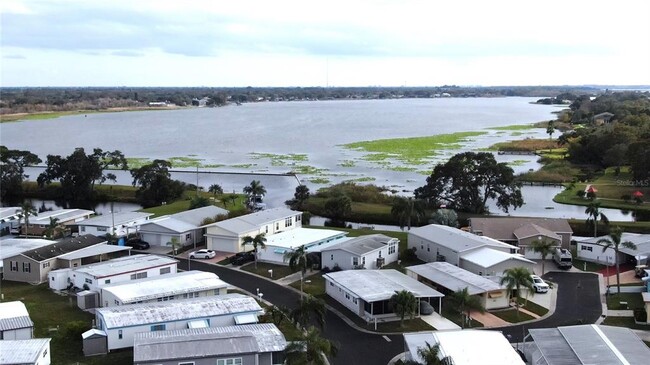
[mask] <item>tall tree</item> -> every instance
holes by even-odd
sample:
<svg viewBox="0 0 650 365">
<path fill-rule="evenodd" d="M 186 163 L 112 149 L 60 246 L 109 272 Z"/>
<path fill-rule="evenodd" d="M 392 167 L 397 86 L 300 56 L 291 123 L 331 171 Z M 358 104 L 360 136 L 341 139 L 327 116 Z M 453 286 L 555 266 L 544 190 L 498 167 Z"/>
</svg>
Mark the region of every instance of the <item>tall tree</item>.
<svg viewBox="0 0 650 365">
<path fill-rule="evenodd" d="M 410 292 L 406 290 L 396 291 L 390 299 L 390 304 L 392 305 L 394 313 L 396 313 L 400 318 L 400 327 L 404 327 L 403 326 L 404 317 L 408 315 L 412 320 L 418 309 L 418 301 L 416 297 Z"/>
<path fill-rule="evenodd" d="M 542 258 L 542 276 L 545 272 L 545 262 L 548 255 L 552 254 L 556 247 L 553 242 L 544 238 L 540 238 L 542 239 L 535 240 L 531 242 L 531 247 L 533 251 L 539 253 Z"/>
<path fill-rule="evenodd" d="M 300 209 L 301 209 L 305 201 L 310 198 L 310 193 L 309 188 L 305 185 L 300 184 L 296 187 L 294 195 L 295 208 L 299 210 Z"/>
<path fill-rule="evenodd" d="M 458 227 L 458 215 L 454 210 L 450 209 L 438 209 L 433 212 L 431 216 L 430 223 L 449 226 L 452 227 Z"/>
<path fill-rule="evenodd" d="M 15 150 L 11 150 L 4 146 L 0 146 L 0 200 L 6 203 L 10 195 L 13 197 L 21 197 L 23 191 L 22 182 L 30 176 L 25 175 L 24 168 L 31 165 L 35 165 L 42 162 L 38 156 L 28 151 Z"/>
<path fill-rule="evenodd" d="M 294 322 L 296 324 L 303 328 L 307 328 L 308 323 L 313 319 L 322 329 L 325 324 L 325 316 L 326 310 L 324 301 L 311 295 L 307 295 L 304 300 L 301 299 L 298 307 L 291 311 L 290 317 Z"/>
<path fill-rule="evenodd" d="M 406 198 L 402 197 L 395 197 L 391 209 L 391 214 L 398 218 L 399 226 L 403 230 L 405 226 L 410 230 L 412 221 L 415 221 L 417 225 L 426 215 L 424 203 L 422 200 L 418 200 L 411 197 Z"/>
<path fill-rule="evenodd" d="M 517 317 L 519 317 L 519 312 L 520 306 L 519 301 L 521 298 L 521 289 L 526 287 L 531 295 L 534 295 L 534 287 L 530 271 L 523 267 L 514 267 L 503 271 L 504 275 L 500 281 L 501 285 L 506 285 L 506 288 L 510 296 L 515 295 L 515 302 L 517 313 Z"/>
<path fill-rule="evenodd" d="M 597 237 L 598 223 L 598 219 L 606 225 L 608 225 L 609 221 L 607 217 L 600 209 L 600 202 L 596 201 L 592 201 L 588 206 L 584 212 L 589 215 L 586 223 L 593 225 L 594 233 L 594 237 Z"/>
<path fill-rule="evenodd" d="M 218 184 L 213 184 L 209 186 L 208 192 L 213 194 L 213 196 L 216 196 L 218 194 L 220 195 L 224 193 L 222 187 Z"/>
<path fill-rule="evenodd" d="M 267 240 L 264 233 L 260 233 L 253 237 L 248 235 L 242 238 L 242 246 L 252 245 L 254 252 L 254 259 L 255 269 L 257 269 L 258 252 L 258 248 L 266 249 L 266 245 L 265 244 Z"/>
<path fill-rule="evenodd" d="M 326 214 L 331 218 L 338 221 L 344 221 L 348 217 L 352 210 L 352 200 L 346 195 L 339 195 L 331 198 L 325 201 L 324 207 Z"/>
<path fill-rule="evenodd" d="M 290 268 L 293 272 L 300 270 L 301 274 L 300 286 L 301 296 L 302 301 L 304 290 L 303 292 L 303 287 L 304 277 L 308 269 L 312 268 L 316 264 L 318 263 L 316 257 L 305 250 L 304 245 L 292 251 L 288 251 L 285 253 L 283 258 L 284 262 L 288 261 Z"/>
<path fill-rule="evenodd" d="M 63 235 L 61 231 L 62 229 L 61 225 L 58 218 L 54 217 L 49 217 L 49 223 L 43 233 L 46 238 L 51 239 L 57 238 L 59 235 Z"/>
<path fill-rule="evenodd" d="M 172 179 L 169 170 L 172 164 L 167 161 L 156 159 L 151 163 L 130 171 L 133 178 L 133 186 L 140 186 L 136 193 L 136 197 L 140 203 L 145 207 L 150 207 L 160 205 L 164 202 L 175 199 L 181 196 L 184 190 L 184 183 Z"/>
<path fill-rule="evenodd" d="M 550 122 L 549 120 L 547 127 L 546 132 L 549 136 L 549 137 L 552 141 L 552 135 L 553 135 L 555 131 L 555 127 L 554 122 L 552 119 Z"/>
<path fill-rule="evenodd" d="M 496 200 L 496 205 L 506 213 L 511 207 L 515 209 L 524 205 L 519 182 L 516 181 L 513 170 L 505 163 L 497 163 L 492 153 L 479 152 L 481 153 L 468 152 L 457 154 L 445 163 L 436 165 L 432 173 L 427 179 L 427 184 L 415 190 L 415 198 L 425 200 L 432 204 L 443 201 L 447 206 L 461 211 L 480 214 L 487 213 L 487 201 L 491 199 Z"/>
<path fill-rule="evenodd" d="M 440 349 L 440 345 L 436 343 L 436 344 L 432 346 L 427 342 L 425 342 L 425 346 L 417 348 L 417 353 L 424 362 L 424 365 L 453 365 L 453 361 L 450 356 L 446 356 L 441 358 Z"/>
<path fill-rule="evenodd" d="M 485 313 L 485 309 L 482 304 L 480 300 L 477 296 L 470 295 L 467 287 L 451 294 L 451 300 L 453 304 L 455 310 L 460 313 L 463 318 L 462 323 L 462 329 L 467 324 L 471 325 L 470 315 L 471 311 L 477 311 L 481 313 Z"/>
<path fill-rule="evenodd" d="M 243 192 L 250 197 L 258 196 L 262 196 L 266 194 L 266 189 L 261 183 L 259 180 L 253 180 L 248 186 L 244 187 Z"/>
<path fill-rule="evenodd" d="M 622 247 L 636 250 L 637 246 L 633 242 L 627 241 L 622 241 L 622 231 L 620 227 L 615 227 L 610 233 L 608 238 L 603 238 L 598 240 L 597 243 L 603 245 L 602 251 L 605 252 L 608 248 L 612 248 L 615 252 L 615 256 L 614 258 L 616 267 L 617 289 L 617 293 L 620 293 L 620 267 L 618 258 L 619 256 L 620 248 Z"/>
<path fill-rule="evenodd" d="M 64 158 L 58 155 L 47 155 L 47 166 L 43 173 L 40 174 L 37 179 L 39 186 L 43 186 L 51 183 L 56 180 L 60 181 L 64 199 L 77 203 L 87 202 L 93 199 L 94 195 L 94 187 L 96 183 L 101 184 L 108 180 L 116 182 L 116 175 L 110 172 L 104 172 L 110 167 L 127 170 L 127 161 L 123 154 L 119 151 L 104 151 L 98 148 L 94 149 L 92 154 L 86 155 L 84 148 L 76 148 L 72 154 Z"/>
<path fill-rule="evenodd" d="M 20 206 L 20 209 L 16 210 L 18 217 L 23 220 L 24 224 L 22 228 L 22 232 L 26 238 L 27 236 L 27 231 L 29 223 L 29 216 L 36 216 L 37 212 L 35 208 L 31 202 L 24 201 Z"/>
<path fill-rule="evenodd" d="M 320 332 L 315 327 L 311 327 L 302 333 L 297 340 L 289 343 L 285 349 L 285 353 L 286 357 L 285 362 L 286 365 L 325 365 L 330 364 L 325 357 L 335 357 L 338 351 L 337 345 L 330 341 L 320 336 Z"/>
</svg>

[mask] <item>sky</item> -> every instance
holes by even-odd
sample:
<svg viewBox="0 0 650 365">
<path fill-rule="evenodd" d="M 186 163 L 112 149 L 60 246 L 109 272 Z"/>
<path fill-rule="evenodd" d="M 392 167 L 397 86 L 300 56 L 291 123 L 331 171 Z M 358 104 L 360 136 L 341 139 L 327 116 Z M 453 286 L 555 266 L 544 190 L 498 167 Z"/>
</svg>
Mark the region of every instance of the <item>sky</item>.
<svg viewBox="0 0 650 365">
<path fill-rule="evenodd" d="M 477 0 L 304 0 L 300 1 L 268 0 L 196 0 L 190 1 L 142 0 L 1 0 L 0 5 L 1 50 L 0 86 L 207 86 L 212 87 L 283 86 L 401 86 L 477 85 L 488 86 L 517 85 L 650 85 L 650 0 L 547 0 L 543 1 Z"/>
</svg>

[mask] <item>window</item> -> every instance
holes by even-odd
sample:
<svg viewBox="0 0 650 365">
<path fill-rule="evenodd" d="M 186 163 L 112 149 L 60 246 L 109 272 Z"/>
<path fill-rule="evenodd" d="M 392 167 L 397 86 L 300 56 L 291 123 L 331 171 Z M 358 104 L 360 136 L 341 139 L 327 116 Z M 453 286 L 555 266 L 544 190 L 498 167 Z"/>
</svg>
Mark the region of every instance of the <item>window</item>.
<svg viewBox="0 0 650 365">
<path fill-rule="evenodd" d="M 92 279 L 86 278 L 85 281 L 85 283 L 90 284 L 94 283 L 93 282 Z"/>
<path fill-rule="evenodd" d="M 265 233 L 268 234 L 268 226 L 269 225 L 265 226 Z"/>
<path fill-rule="evenodd" d="M 136 280 L 136 274 L 131 274 L 130 276 L 130 280 Z"/>
<path fill-rule="evenodd" d="M 166 268 L 161 268 L 160 271 L 160 275 L 169 274 L 171 272 L 171 268 L 169 267 L 164 267 Z"/>
<path fill-rule="evenodd" d="M 382 251 L 380 250 L 378 254 L 378 257 L 381 258 L 382 258 Z"/>
<path fill-rule="evenodd" d="M 118 330 L 118 339 L 123 339 L 123 330 Z"/>
<path fill-rule="evenodd" d="M 352 263 L 355 267 L 356 266 L 359 264 L 359 260 L 358 257 L 353 257 L 352 259 Z"/>
<path fill-rule="evenodd" d="M 217 365 L 243 365 L 242 358 L 231 358 L 229 359 L 221 359 L 217 360 Z"/>
<path fill-rule="evenodd" d="M 46 347 L 45 349 L 42 356 L 45 358 L 48 353 L 48 351 Z"/>
<path fill-rule="evenodd" d="M 430 252 L 430 246 L 431 245 L 427 244 L 427 251 Z"/>
<path fill-rule="evenodd" d="M 334 286 L 333 282 L 329 282 L 330 287 L 331 286 Z"/>
<path fill-rule="evenodd" d="M 111 282 L 111 280 L 110 279 L 106 279 L 105 282 L 105 284 L 110 284 Z"/>
<path fill-rule="evenodd" d="M 151 327 L 151 331 L 164 331 L 166 327 L 166 325 L 162 324 L 158 325 L 152 325 Z"/>
<path fill-rule="evenodd" d="M 44 268 L 50 267 L 50 262 L 45 262 L 47 263 L 43 263 L 42 266 Z"/>
<path fill-rule="evenodd" d="M 297 222 L 301 221 L 301 215 L 299 215 L 295 216 L 296 223 Z"/>
<path fill-rule="evenodd" d="M 16 261 L 10 261 L 11 271 L 16 271 L 17 273 L 18 269 L 18 262 Z"/>
<path fill-rule="evenodd" d="M 362 257 L 362 265 L 365 265 L 366 262 L 365 257 L 366 256 Z"/>
<path fill-rule="evenodd" d="M 31 263 L 23 263 L 23 272 L 31 272 Z"/>
<path fill-rule="evenodd" d="M 97 227 L 97 231 L 102 232 L 106 232 L 107 230 L 107 228 L 105 227 Z"/>
<path fill-rule="evenodd" d="M 189 233 L 185 235 L 185 239 L 186 241 L 191 240 L 192 236 L 191 237 L 191 233 Z"/>
<path fill-rule="evenodd" d="M 85 226 L 81 226 L 80 229 L 81 232 L 85 232 L 85 228 L 87 228 Z"/>
<path fill-rule="evenodd" d="M 285 227 L 289 227 L 293 225 L 293 221 L 291 217 L 289 217 L 285 219 Z"/>
<path fill-rule="evenodd" d="M 120 304 L 118 300 L 114 300 L 114 304 L 117 305 L 119 305 Z"/>
<path fill-rule="evenodd" d="M 330 256 L 330 260 L 333 261 L 334 260 L 334 256 L 332 253 Z"/>
<path fill-rule="evenodd" d="M 220 295 L 220 293 L 219 289 L 214 289 L 214 295 Z"/>
<path fill-rule="evenodd" d="M 178 365 L 195 365 L 195 362 L 179 362 Z"/>
<path fill-rule="evenodd" d="M 592 252 L 592 248 L 593 249 L 591 246 L 581 245 L 581 250 L 583 250 L 587 251 Z"/>
<path fill-rule="evenodd" d="M 390 243 L 392 244 L 389 244 L 388 252 L 389 256 L 390 254 L 394 254 L 396 251 L 396 246 L 398 246 L 394 243 Z"/>
<path fill-rule="evenodd" d="M 276 222 L 276 231 L 279 230 L 279 222 Z"/>
</svg>

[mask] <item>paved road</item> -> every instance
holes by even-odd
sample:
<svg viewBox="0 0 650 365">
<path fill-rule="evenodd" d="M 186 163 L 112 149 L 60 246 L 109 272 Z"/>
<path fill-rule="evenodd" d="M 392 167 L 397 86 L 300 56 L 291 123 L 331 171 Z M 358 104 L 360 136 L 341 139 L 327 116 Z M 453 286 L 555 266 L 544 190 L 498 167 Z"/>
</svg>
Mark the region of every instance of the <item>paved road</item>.
<svg viewBox="0 0 650 365">
<path fill-rule="evenodd" d="M 529 328 L 547 328 L 570 325 L 594 323 L 600 317 L 602 310 L 598 279 L 598 275 L 589 273 L 550 272 L 543 276 L 546 279 L 558 283 L 559 287 L 557 295 L 557 299 L 555 312 L 550 316 L 544 319 L 525 325 L 521 325 L 499 328 L 505 335 L 509 336 L 512 342 L 522 342 L 525 335 Z"/>
<path fill-rule="evenodd" d="M 331 364 L 362 365 L 385 365 L 396 355 L 403 352 L 403 336 L 388 336 L 392 341 L 388 342 L 383 336 L 358 331 L 353 329 L 339 317 L 327 310 L 326 319 L 326 325 L 324 336 L 340 345 L 338 355 L 330 360 Z M 258 288 L 263 294 L 263 298 L 276 305 L 281 305 L 291 308 L 295 308 L 299 300 L 299 296 L 295 291 L 269 281 L 261 279 L 249 274 L 220 266 L 193 260 L 191 264 L 192 269 L 216 273 L 221 279 L 230 284 L 241 288 L 254 294 Z M 182 259 L 179 265 L 180 269 L 187 269 L 187 261 Z"/>
</svg>

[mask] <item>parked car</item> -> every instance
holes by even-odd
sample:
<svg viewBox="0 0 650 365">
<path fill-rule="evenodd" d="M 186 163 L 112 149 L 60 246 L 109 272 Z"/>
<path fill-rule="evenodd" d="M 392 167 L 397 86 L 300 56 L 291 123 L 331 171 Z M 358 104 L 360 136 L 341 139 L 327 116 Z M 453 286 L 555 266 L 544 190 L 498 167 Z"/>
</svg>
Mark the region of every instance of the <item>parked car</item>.
<svg viewBox="0 0 650 365">
<path fill-rule="evenodd" d="M 434 309 L 428 302 L 424 301 L 420 301 L 420 314 L 423 315 L 429 315 L 433 313 L 434 311 Z"/>
<path fill-rule="evenodd" d="M 639 278 L 642 278 L 646 276 L 647 274 L 646 270 L 649 270 L 650 268 L 648 265 L 637 265 L 634 270 L 635 272 L 635 276 Z"/>
<path fill-rule="evenodd" d="M 255 260 L 255 256 L 253 252 L 243 252 L 241 253 L 237 253 L 241 255 L 237 256 L 237 255 L 233 256 L 234 258 L 235 259 L 231 258 L 231 264 L 236 266 L 240 266 L 245 264 L 246 263 L 251 262 Z"/>
<path fill-rule="evenodd" d="M 236 260 L 240 258 L 245 256 L 254 255 L 254 252 L 252 251 L 241 251 L 243 252 L 238 252 L 234 254 L 235 255 L 229 257 L 229 262 L 232 263 Z"/>
<path fill-rule="evenodd" d="M 150 248 L 150 244 L 147 242 L 143 241 L 140 239 L 130 239 L 124 244 L 131 247 L 137 250 L 145 250 Z"/>
<path fill-rule="evenodd" d="M 531 275 L 531 277 L 533 284 L 534 291 L 537 293 L 547 293 L 550 287 L 549 286 L 543 279 L 536 275 Z"/>
<path fill-rule="evenodd" d="M 190 259 L 210 259 L 215 257 L 216 256 L 216 252 L 212 250 L 206 249 L 201 249 L 190 253 L 189 256 Z"/>
</svg>

